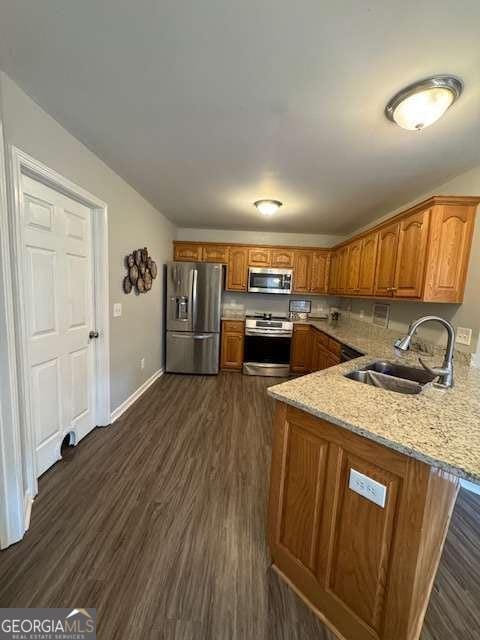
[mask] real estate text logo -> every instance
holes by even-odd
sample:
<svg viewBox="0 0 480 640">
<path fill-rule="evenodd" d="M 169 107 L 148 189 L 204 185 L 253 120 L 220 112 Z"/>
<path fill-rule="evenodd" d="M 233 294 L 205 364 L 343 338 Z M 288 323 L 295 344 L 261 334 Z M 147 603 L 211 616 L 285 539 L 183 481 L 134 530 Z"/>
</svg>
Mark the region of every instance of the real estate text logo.
<svg viewBox="0 0 480 640">
<path fill-rule="evenodd" d="M 55 608 L 0 608 L 0 640 L 94 640 L 96 636 L 96 609 L 76 608 L 71 609 Z"/>
</svg>

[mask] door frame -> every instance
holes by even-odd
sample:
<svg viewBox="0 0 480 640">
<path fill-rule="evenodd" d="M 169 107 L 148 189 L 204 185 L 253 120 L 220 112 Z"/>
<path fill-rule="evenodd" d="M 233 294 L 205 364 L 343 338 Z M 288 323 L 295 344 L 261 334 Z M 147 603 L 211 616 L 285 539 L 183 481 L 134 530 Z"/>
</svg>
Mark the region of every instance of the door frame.
<svg viewBox="0 0 480 640">
<path fill-rule="evenodd" d="M 23 201 L 22 175 L 26 175 L 88 207 L 92 212 L 92 243 L 95 328 L 100 332 L 100 338 L 94 342 L 95 384 L 95 405 L 93 409 L 96 427 L 110 425 L 110 342 L 109 309 L 108 226 L 108 208 L 106 203 L 16 147 L 12 145 L 9 150 L 9 191 L 11 206 L 7 208 L 7 216 L 2 216 L 1 233 L 6 227 L 9 231 L 11 285 L 12 295 L 9 324 L 14 336 L 13 347 L 16 353 L 15 381 L 12 398 L 12 405 L 17 407 L 18 417 L 17 424 L 12 424 L 20 451 L 15 468 L 17 483 L 26 487 L 22 497 L 23 529 L 20 536 L 17 523 L 16 534 L 4 536 L 8 544 L 21 538 L 28 527 L 32 502 L 38 491 L 35 463 L 30 378 L 28 368 L 28 348 L 26 316 L 24 306 L 25 289 L 23 281 L 24 262 L 23 231 L 20 214 Z"/>
<path fill-rule="evenodd" d="M 25 508 L 21 438 L 18 404 L 17 368 L 15 344 L 15 330 L 13 304 L 12 265 L 9 234 L 6 169 L 3 124 L 0 119 L 0 275 L 1 279 L 0 300 L 0 548 L 4 548 L 22 538 L 25 530 Z"/>
</svg>

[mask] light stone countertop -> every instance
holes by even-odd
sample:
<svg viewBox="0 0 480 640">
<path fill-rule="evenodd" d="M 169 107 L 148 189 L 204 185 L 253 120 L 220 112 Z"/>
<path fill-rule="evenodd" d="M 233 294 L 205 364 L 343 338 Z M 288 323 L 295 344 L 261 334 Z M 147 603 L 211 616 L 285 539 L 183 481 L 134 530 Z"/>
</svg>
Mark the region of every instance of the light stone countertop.
<svg viewBox="0 0 480 640">
<path fill-rule="evenodd" d="M 428 384 L 420 395 L 406 395 L 382 389 L 345 378 L 344 374 L 377 360 L 386 359 L 404 364 L 417 365 L 418 354 L 409 352 L 406 357 L 399 358 L 394 355 L 393 340 L 400 335 L 393 331 L 378 328 L 363 322 L 341 322 L 336 326 L 331 326 L 325 321 L 311 321 L 306 322 L 367 355 L 331 368 L 296 378 L 269 388 L 268 392 L 272 397 L 417 459 L 449 471 L 458 476 L 480 484 L 480 369 L 468 366 L 468 357 L 458 352 L 454 363 L 455 387 L 444 391 Z M 437 352 L 434 358 L 425 357 L 426 361 L 441 364 L 441 355 Z"/>
</svg>

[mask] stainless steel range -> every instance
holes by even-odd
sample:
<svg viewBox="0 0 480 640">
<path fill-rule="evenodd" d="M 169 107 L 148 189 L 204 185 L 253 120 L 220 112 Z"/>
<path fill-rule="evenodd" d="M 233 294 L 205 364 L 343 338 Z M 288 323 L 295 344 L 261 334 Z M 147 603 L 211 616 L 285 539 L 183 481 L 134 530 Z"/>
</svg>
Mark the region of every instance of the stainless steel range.
<svg viewBox="0 0 480 640">
<path fill-rule="evenodd" d="M 247 316 L 245 323 L 245 340 L 243 373 L 248 375 L 288 377 L 290 370 L 290 350 L 293 331 L 293 323 L 284 317 L 276 317 L 269 314 Z"/>
</svg>

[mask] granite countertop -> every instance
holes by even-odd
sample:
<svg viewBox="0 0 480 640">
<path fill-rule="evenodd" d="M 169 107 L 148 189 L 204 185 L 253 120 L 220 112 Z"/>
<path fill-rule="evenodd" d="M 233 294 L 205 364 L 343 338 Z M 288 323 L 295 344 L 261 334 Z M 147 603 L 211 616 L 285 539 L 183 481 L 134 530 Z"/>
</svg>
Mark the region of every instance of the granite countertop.
<svg viewBox="0 0 480 640">
<path fill-rule="evenodd" d="M 360 358 L 270 387 L 267 392 L 275 399 L 289 404 L 407 455 L 451 472 L 458 476 L 480 484 L 480 369 L 468 366 L 468 357 L 460 352 L 455 357 L 455 386 L 447 391 L 428 384 L 420 395 L 406 395 L 382 389 L 345 378 L 344 374 L 377 360 L 386 359 L 404 364 L 417 364 L 418 354 L 410 352 L 400 359 L 394 355 L 393 342 L 398 333 L 377 328 L 362 322 L 342 322 L 333 327 L 325 321 L 306 321 L 342 342 L 366 354 Z M 441 363 L 438 352 L 433 358 L 424 357 L 426 361 Z"/>
</svg>

